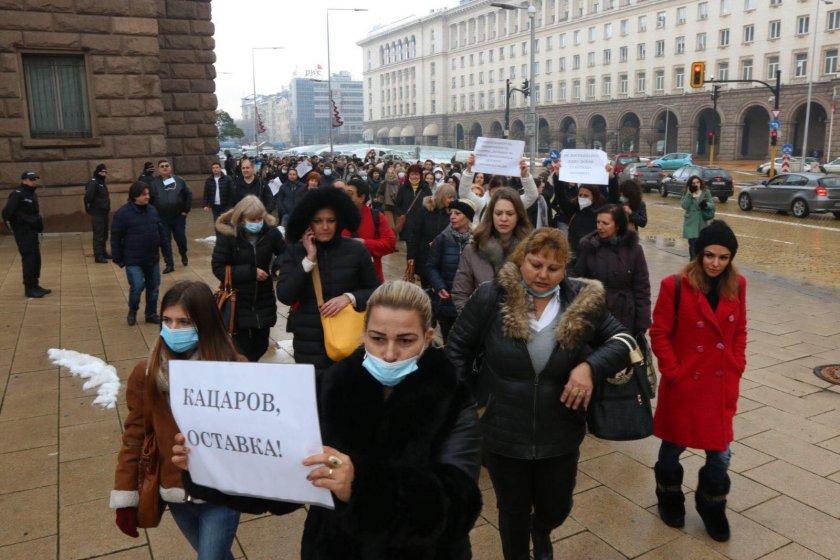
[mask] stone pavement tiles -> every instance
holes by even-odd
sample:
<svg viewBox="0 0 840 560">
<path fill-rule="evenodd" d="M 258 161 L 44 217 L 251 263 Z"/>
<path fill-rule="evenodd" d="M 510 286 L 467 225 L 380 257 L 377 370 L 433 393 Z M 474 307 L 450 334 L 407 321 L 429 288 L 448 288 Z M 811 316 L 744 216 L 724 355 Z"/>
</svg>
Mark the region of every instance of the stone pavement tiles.
<svg viewBox="0 0 840 560">
<path fill-rule="evenodd" d="M 701 454 L 686 451 L 687 528 L 670 529 L 657 518 L 652 468 L 659 443 L 653 438 L 635 442 L 609 442 L 587 437 L 582 448 L 574 508 L 568 521 L 552 534 L 558 558 L 622 559 L 729 558 L 734 560 L 840 558 L 840 388 L 821 381 L 810 372 L 815 365 L 840 361 L 840 304 L 835 293 L 824 296 L 757 272 L 745 271 L 748 281 L 749 330 L 748 367 L 742 382 L 733 450 L 730 514 L 734 537 L 725 545 L 708 539 L 692 505 Z M 160 527 L 133 539 L 119 533 L 107 505 L 125 413 L 124 396 L 114 411 L 91 406 L 94 395 L 82 389 L 82 381 L 46 360 L 46 350 L 55 346 L 92 354 L 110 362 L 124 381 L 134 364 L 145 356 L 158 331 L 152 324 L 125 325 L 127 286 L 124 272 L 113 265 L 94 264 L 90 249 L 90 234 L 64 234 L 44 237 L 42 283 L 55 291 L 41 300 L 23 299 L 19 259 L 12 238 L 0 237 L 0 473 L 0 559 L 107 558 L 112 560 L 179 559 L 194 556 L 167 513 Z M 304 511 L 288 517 L 243 516 L 233 551 L 237 558 L 298 558 Z M 209 219 L 197 214 L 189 223 L 190 265 L 163 277 L 161 293 L 179 279 L 203 279 L 215 287 L 218 282 L 208 269 L 212 245 L 193 241 L 213 234 Z M 486 505 L 471 535 L 475 559 L 501 559 L 495 496 L 485 471 L 480 481 Z M 661 279 L 681 267 L 685 257 L 647 245 L 654 295 Z M 286 309 L 280 308 L 272 346 L 264 361 L 291 362 L 285 323 Z M 386 259 L 386 275 L 394 279 L 403 275 L 403 251 Z"/>
</svg>

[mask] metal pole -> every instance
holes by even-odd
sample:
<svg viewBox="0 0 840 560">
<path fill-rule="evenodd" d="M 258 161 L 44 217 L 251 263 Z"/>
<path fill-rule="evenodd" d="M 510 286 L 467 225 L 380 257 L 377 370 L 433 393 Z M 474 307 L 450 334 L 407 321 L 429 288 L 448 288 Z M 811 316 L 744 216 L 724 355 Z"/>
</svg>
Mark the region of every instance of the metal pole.
<svg viewBox="0 0 840 560">
<path fill-rule="evenodd" d="M 714 161 L 715 144 L 717 143 L 717 116 L 718 118 L 717 109 L 717 101 L 719 93 L 719 86 L 715 85 L 713 88 L 713 108 L 712 131 L 712 143 L 710 147 L 710 161 L 709 159 L 710 166 L 713 165 Z"/>
<path fill-rule="evenodd" d="M 510 79 L 506 79 L 506 98 L 505 111 L 504 138 L 507 139 L 509 138 L 509 128 L 510 100 Z"/>
<path fill-rule="evenodd" d="M 528 6 L 528 13 L 530 24 L 530 78 L 531 82 L 530 105 L 529 109 L 532 132 L 530 140 L 530 173 L 533 178 L 535 170 L 536 150 L 536 132 L 537 128 L 536 113 L 536 101 L 535 92 L 537 87 L 535 82 L 536 70 L 535 52 L 536 48 L 536 35 L 535 22 L 536 8 L 531 0 Z"/>
<path fill-rule="evenodd" d="M 329 106 L 328 110 L 329 120 L 328 125 L 330 149 L 330 156 L 332 156 L 334 148 L 333 143 L 332 118 L 333 120 L 333 103 L 331 81 L 331 67 L 330 46 L 329 15 L 330 9 L 327 9 L 327 24 L 326 28 L 327 32 L 328 78 L 328 100 Z"/>
<path fill-rule="evenodd" d="M 258 128 L 257 117 L 257 100 L 256 91 L 255 68 L 255 52 L 256 48 L 252 48 L 252 69 L 253 91 L 254 115 L 254 142 L 255 150 L 258 142 L 257 135 Z"/>
<path fill-rule="evenodd" d="M 836 87 L 832 89 L 832 101 L 830 123 L 829 130 L 828 141 L 825 148 L 826 150 L 825 163 L 831 162 L 830 157 L 831 144 L 833 131 L 833 125 L 835 109 L 836 91 Z"/>
<path fill-rule="evenodd" d="M 818 27 L 819 6 L 822 0 L 817 0 L 815 8 L 815 14 L 811 49 L 807 63 L 809 65 L 808 72 L 808 86 L 806 106 L 805 124 L 801 156 L 802 164 L 802 171 L 805 170 L 810 119 L 812 97 L 813 71 L 816 60 L 816 42 Z"/>
<path fill-rule="evenodd" d="M 665 129 L 664 140 L 663 153 L 663 157 L 668 151 L 668 146 L 667 142 L 668 138 L 669 118 L 670 108 L 666 107 Z"/>
<path fill-rule="evenodd" d="M 776 83 L 774 95 L 774 109 L 779 111 L 780 101 L 780 95 L 781 91 L 780 86 L 780 80 L 781 70 L 776 70 Z M 775 163 L 777 148 L 777 146 L 771 144 L 770 149 L 770 167 L 768 175 L 771 178 L 775 177 L 776 173 Z"/>
</svg>

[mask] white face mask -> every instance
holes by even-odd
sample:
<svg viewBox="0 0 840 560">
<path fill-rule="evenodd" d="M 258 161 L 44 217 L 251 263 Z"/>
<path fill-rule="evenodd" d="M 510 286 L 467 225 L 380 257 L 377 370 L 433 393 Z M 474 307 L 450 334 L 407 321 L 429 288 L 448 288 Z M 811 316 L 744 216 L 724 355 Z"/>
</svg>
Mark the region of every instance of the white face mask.
<svg viewBox="0 0 840 560">
<path fill-rule="evenodd" d="M 592 199 L 588 198 L 580 197 L 578 197 L 579 208 L 582 210 L 592 205 Z"/>
</svg>

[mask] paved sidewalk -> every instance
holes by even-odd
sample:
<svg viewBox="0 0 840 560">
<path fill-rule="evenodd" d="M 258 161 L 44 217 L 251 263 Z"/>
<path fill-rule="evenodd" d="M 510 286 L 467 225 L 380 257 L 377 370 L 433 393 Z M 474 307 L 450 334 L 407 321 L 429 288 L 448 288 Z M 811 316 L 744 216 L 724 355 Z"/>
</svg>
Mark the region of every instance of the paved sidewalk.
<svg viewBox="0 0 840 560">
<path fill-rule="evenodd" d="M 613 443 L 587 438 L 582 449 L 575 504 L 571 518 L 553 534 L 557 558 L 591 558 L 601 560 L 628 558 L 663 559 L 730 558 L 738 560 L 840 558 L 840 388 L 820 381 L 810 372 L 815 365 L 840 362 L 840 303 L 835 292 L 826 297 L 761 273 L 748 271 L 749 355 L 736 420 L 729 516 L 734 536 L 728 544 L 715 543 L 707 537 L 693 507 L 689 507 L 685 531 L 668 528 L 657 518 L 652 470 L 659 441 Z M 102 357 L 115 366 L 124 381 L 136 361 L 145 357 L 158 329 L 152 325 L 125 325 L 127 285 L 124 272 L 113 265 L 93 264 L 89 233 L 48 236 L 44 239 L 42 284 L 55 290 L 42 300 L 24 300 L 18 256 L 12 238 L 0 237 L 0 473 L 0 559 L 75 559 L 103 557 L 113 560 L 180 559 L 195 557 L 167 514 L 159 529 L 143 532 L 138 540 L 121 535 L 107 504 L 125 411 L 124 398 L 116 411 L 90 406 L 95 394 L 82 388 L 82 381 L 47 361 L 47 348 L 66 348 Z M 285 517 L 243 516 L 234 548 L 236 558 L 297 558 L 304 512 Z M 217 285 L 208 267 L 212 245 L 193 241 L 211 235 L 210 218 L 195 212 L 189 221 L 190 265 L 163 277 L 162 292 L 177 279 L 202 279 Z M 471 536 L 476 559 L 501 559 L 494 494 L 485 472 L 481 481 L 486 506 Z M 659 279 L 678 270 L 685 258 L 651 245 L 646 247 L 655 293 Z M 691 453 L 682 461 L 686 468 L 687 504 L 691 504 L 701 457 Z M 404 252 L 386 259 L 386 276 L 401 276 Z M 264 361 L 290 361 L 287 351 L 274 347 Z M 272 333 L 275 340 L 288 338 L 282 318 Z"/>
</svg>

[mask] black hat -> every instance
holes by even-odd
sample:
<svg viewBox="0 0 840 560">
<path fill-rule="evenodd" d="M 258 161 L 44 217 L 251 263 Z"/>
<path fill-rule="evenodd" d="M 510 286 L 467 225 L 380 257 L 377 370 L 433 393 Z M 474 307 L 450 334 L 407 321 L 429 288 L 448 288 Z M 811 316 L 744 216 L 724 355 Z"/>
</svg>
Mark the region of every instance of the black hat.
<svg viewBox="0 0 840 560">
<path fill-rule="evenodd" d="M 39 179 L 40 178 L 38 174 L 36 172 L 32 171 L 24 171 L 21 176 L 21 180 L 28 179 L 28 180 L 32 180 Z"/>
<path fill-rule="evenodd" d="M 94 174 L 97 175 L 101 172 L 103 171 L 107 171 L 107 166 L 103 163 L 101 163 L 96 166 Z"/>
<path fill-rule="evenodd" d="M 343 189 L 332 187 L 320 187 L 309 189 L 290 215 L 286 229 L 287 240 L 294 243 L 301 239 L 306 229 L 310 227 L 310 222 L 315 213 L 324 208 L 331 208 L 335 213 L 338 221 L 336 235 L 340 236 L 343 229 L 354 231 L 359 228 L 361 221 L 360 211 Z"/>
<path fill-rule="evenodd" d="M 475 205 L 471 200 L 465 199 L 459 199 L 452 201 L 449 205 L 450 210 L 454 209 L 457 210 L 466 216 L 471 222 L 473 220 L 476 212 Z"/>
<path fill-rule="evenodd" d="M 695 244 L 696 254 L 702 254 L 704 249 L 708 246 L 713 245 L 720 245 L 730 250 L 733 259 L 738 251 L 738 241 L 732 229 L 723 220 L 716 220 L 711 222 L 708 226 L 701 230 Z"/>
<path fill-rule="evenodd" d="M 144 161 L 143 167 L 144 171 L 148 169 L 154 169 L 154 163 L 151 161 L 146 161 L 145 163 Z"/>
</svg>

